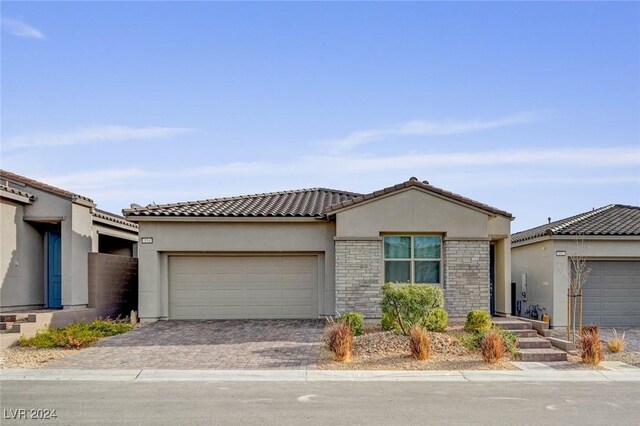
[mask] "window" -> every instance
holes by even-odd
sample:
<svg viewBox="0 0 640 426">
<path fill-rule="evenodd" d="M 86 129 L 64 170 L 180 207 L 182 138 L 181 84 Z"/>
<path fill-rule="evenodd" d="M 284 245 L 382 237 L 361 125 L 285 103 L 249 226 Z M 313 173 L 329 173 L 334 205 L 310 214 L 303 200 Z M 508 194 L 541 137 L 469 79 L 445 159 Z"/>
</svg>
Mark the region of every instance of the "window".
<svg viewBox="0 0 640 426">
<path fill-rule="evenodd" d="M 384 236 L 384 254 L 385 282 L 409 282 L 423 284 L 440 284 L 441 258 L 441 251 L 442 241 L 440 236 Z"/>
</svg>

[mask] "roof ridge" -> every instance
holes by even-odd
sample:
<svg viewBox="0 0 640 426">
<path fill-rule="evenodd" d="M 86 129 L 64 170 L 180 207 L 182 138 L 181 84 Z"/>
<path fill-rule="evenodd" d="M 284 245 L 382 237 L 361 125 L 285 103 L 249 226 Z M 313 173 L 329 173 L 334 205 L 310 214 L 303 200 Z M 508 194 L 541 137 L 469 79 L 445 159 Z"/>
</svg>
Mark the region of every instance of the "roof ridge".
<svg viewBox="0 0 640 426">
<path fill-rule="evenodd" d="M 556 227 L 551 227 L 547 230 L 554 234 L 569 226 L 594 216 L 601 213 L 601 212 L 606 211 L 616 206 L 615 204 L 609 204 L 609 205 L 599 208 L 583 214 L 579 215 L 573 219 L 565 221 Z"/>
</svg>

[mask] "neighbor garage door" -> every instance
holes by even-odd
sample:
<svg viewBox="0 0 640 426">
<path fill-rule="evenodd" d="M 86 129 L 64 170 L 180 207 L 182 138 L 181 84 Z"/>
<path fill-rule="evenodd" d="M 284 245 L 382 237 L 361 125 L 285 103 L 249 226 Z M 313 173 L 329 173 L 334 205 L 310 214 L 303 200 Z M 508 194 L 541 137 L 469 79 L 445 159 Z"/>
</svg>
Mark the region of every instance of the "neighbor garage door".
<svg viewBox="0 0 640 426">
<path fill-rule="evenodd" d="M 588 263 L 591 270 L 587 283 L 583 286 L 583 305 L 584 313 L 583 324 L 597 324 L 605 327 L 628 326 L 640 326 L 640 261 L 592 261 Z"/>
<path fill-rule="evenodd" d="M 313 256 L 171 256 L 169 263 L 169 319 L 238 319 L 261 318 L 317 318 L 317 257 Z"/>
</svg>

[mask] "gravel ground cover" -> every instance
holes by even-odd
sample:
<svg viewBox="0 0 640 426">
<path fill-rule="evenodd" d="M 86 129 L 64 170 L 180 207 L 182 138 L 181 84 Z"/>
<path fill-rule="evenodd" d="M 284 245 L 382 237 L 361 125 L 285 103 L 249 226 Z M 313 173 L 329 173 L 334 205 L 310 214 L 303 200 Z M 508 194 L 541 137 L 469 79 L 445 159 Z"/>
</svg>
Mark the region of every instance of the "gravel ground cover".
<svg viewBox="0 0 640 426">
<path fill-rule="evenodd" d="M 28 347 L 23 347 L 15 346 L 9 348 L 0 350 L 0 369 L 9 368 L 41 368 L 45 366 L 47 362 L 74 354 L 79 350 L 71 349 L 39 349 Z"/>
<path fill-rule="evenodd" d="M 409 354 L 408 338 L 390 331 L 383 331 L 379 325 L 367 324 L 363 335 L 354 337 L 354 352 L 351 362 L 341 363 L 333 361 L 330 353 L 326 348 L 322 349 L 318 365 L 318 369 L 351 370 L 518 370 L 510 363 L 508 357 L 496 364 L 486 363 L 478 352 L 469 351 L 459 342 L 458 337 L 465 333 L 461 324 L 450 325 L 444 333 L 429 333 L 432 345 L 432 355 L 427 361 L 419 361 L 413 358 Z"/>
</svg>

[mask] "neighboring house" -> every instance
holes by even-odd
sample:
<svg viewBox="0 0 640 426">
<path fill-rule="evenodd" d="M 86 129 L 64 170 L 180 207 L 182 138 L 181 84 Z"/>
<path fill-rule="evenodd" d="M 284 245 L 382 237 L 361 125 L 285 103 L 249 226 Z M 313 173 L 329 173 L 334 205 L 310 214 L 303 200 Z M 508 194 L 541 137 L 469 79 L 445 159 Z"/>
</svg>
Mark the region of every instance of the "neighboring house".
<svg viewBox="0 0 640 426">
<path fill-rule="evenodd" d="M 0 169 L 1 266 L 0 271 L 0 312 L 22 312 L 46 308 L 51 309 L 78 310 L 89 307 L 99 309 L 96 314 L 110 312 L 129 289 L 122 287 L 135 285 L 132 275 L 136 267 L 137 225 L 127 221 L 122 217 L 96 209 L 96 204 L 89 198 Z M 116 276 L 118 271 L 126 271 L 126 274 Z"/>
<path fill-rule="evenodd" d="M 444 288 L 447 309 L 452 317 L 461 317 L 474 308 L 492 310 L 501 315 L 510 314 L 510 225 L 513 218 L 509 213 L 435 187 L 413 178 L 406 182 L 367 195 L 321 188 L 305 189 L 163 205 L 136 206 L 123 210 L 124 216 L 140 225 L 140 262 L 139 313 L 142 321 L 165 319 L 289 318 L 313 318 L 356 310 L 371 318 L 380 318 L 380 288 L 384 281 L 407 281 L 440 285 Z"/>
<path fill-rule="evenodd" d="M 516 285 L 517 298 L 522 301 L 522 316 L 529 305 L 538 304 L 551 317 L 551 325 L 565 327 L 567 323 L 567 299 L 569 258 L 578 255 L 586 257 L 591 272 L 583 288 L 583 324 L 598 324 L 602 326 L 640 326 L 640 206 L 609 205 L 594 210 L 517 233 L 512 236 L 512 280 Z M 523 297 L 523 280 L 526 280 L 526 298 Z"/>
</svg>

